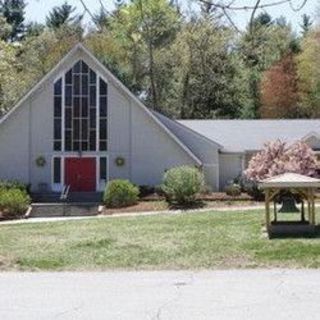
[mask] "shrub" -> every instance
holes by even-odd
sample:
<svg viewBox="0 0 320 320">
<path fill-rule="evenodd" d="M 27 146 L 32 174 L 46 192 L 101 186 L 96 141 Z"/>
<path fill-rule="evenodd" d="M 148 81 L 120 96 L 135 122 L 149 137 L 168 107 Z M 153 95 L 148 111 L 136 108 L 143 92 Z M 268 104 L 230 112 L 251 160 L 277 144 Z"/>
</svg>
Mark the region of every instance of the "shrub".
<svg viewBox="0 0 320 320">
<path fill-rule="evenodd" d="M 225 193 L 230 196 L 234 196 L 233 197 L 241 195 L 241 189 L 240 185 L 233 183 L 225 187 Z"/>
<path fill-rule="evenodd" d="M 136 204 L 138 200 L 139 194 L 139 189 L 127 180 L 122 180 L 113 180 L 108 183 L 104 195 L 104 202 L 107 207 L 117 208 L 118 207 L 124 207 Z"/>
<path fill-rule="evenodd" d="M 25 192 L 30 193 L 30 185 L 22 183 L 22 182 L 14 180 L 0 180 L 0 189 L 7 189 L 5 190 L 14 189 L 18 189 Z"/>
<path fill-rule="evenodd" d="M 8 189 L 2 188 L 0 190 L 0 209 L 2 216 L 2 218 L 12 218 L 22 216 L 26 211 L 31 202 L 31 200 L 29 196 L 25 191 L 15 188 Z"/>
<path fill-rule="evenodd" d="M 180 167 L 172 168 L 165 173 L 162 186 L 162 189 L 166 196 L 167 201 L 181 205 L 189 205 L 193 204 L 196 200 L 197 194 L 201 192 L 204 186 L 204 177 L 202 172 L 195 167 L 185 166 Z"/>
</svg>

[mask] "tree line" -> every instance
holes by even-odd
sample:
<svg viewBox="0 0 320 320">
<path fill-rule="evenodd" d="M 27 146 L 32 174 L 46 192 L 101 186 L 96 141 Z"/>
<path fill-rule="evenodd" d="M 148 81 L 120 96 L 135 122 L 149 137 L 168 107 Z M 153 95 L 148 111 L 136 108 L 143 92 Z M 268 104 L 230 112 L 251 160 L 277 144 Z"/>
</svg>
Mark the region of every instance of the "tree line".
<svg viewBox="0 0 320 320">
<path fill-rule="evenodd" d="M 100 12 L 94 13 L 85 8 L 91 19 L 91 25 L 84 26 L 83 15 L 76 14 L 76 9 L 67 3 L 53 8 L 47 16 L 44 25 L 34 22 L 26 23 L 25 18 L 26 1 L 22 0 L 0 0 L 0 115 L 8 111 L 16 101 L 55 65 L 73 45 L 81 41 L 136 95 L 149 107 L 174 118 L 190 119 L 241 118 L 245 119 L 264 118 L 318 118 L 320 113 L 320 27 L 305 14 L 301 19 L 301 33 L 296 33 L 285 18 L 273 19 L 266 11 L 252 16 L 245 30 L 241 31 L 234 25 L 230 17 L 222 14 L 220 8 L 210 5 L 210 1 L 193 0 L 193 7 L 187 11 L 174 0 L 132 0 L 125 4 L 118 6 L 110 13 L 102 4 Z"/>
</svg>

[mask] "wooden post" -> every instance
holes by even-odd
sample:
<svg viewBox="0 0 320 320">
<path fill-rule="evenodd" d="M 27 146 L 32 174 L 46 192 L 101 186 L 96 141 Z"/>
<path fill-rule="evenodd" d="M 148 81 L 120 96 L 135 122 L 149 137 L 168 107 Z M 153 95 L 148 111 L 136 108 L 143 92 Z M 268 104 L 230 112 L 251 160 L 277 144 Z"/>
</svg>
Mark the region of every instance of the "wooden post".
<svg viewBox="0 0 320 320">
<path fill-rule="evenodd" d="M 273 201 L 274 209 L 274 221 L 277 222 L 277 205 L 275 201 Z"/>
<path fill-rule="evenodd" d="M 311 195 L 309 187 L 307 190 L 307 194 L 308 208 L 308 221 L 311 225 L 312 222 L 311 221 Z"/>
<path fill-rule="evenodd" d="M 315 225 L 315 202 L 314 189 L 310 189 L 311 193 L 311 197 L 312 201 L 311 205 L 312 211 L 312 225 Z"/>
<path fill-rule="evenodd" d="M 304 203 L 304 199 L 302 199 L 301 202 L 301 222 L 305 222 L 305 212 Z"/>
<path fill-rule="evenodd" d="M 270 224 L 270 191 L 271 190 L 267 189 L 265 191 L 265 202 L 266 218 L 266 225 L 268 231 Z"/>
</svg>

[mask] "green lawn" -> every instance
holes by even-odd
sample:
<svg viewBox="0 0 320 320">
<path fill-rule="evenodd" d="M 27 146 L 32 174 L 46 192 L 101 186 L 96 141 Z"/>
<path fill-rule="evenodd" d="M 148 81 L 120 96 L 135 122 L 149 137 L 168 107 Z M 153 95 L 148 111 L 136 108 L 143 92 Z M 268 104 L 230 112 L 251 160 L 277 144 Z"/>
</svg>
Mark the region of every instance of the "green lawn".
<svg viewBox="0 0 320 320">
<path fill-rule="evenodd" d="M 264 216 L 262 211 L 252 211 L 250 212 L 212 212 L 197 214 L 169 215 L 128 218 L 97 219 L 60 222 L 8 225 L 0 225 L 0 270 L 95 270 L 118 269 L 159 269 L 236 268 L 277 267 L 320 267 L 320 238 L 290 238 L 268 240 L 262 230 Z"/>
</svg>

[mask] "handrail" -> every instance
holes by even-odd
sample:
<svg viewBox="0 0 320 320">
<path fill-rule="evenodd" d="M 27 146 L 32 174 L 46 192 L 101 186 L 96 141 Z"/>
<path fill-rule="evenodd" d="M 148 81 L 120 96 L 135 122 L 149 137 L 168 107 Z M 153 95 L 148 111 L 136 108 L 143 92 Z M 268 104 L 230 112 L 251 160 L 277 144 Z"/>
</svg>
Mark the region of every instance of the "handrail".
<svg viewBox="0 0 320 320">
<path fill-rule="evenodd" d="M 63 200 L 66 188 L 66 185 L 64 185 L 60 194 L 60 200 Z"/>
<path fill-rule="evenodd" d="M 64 186 L 61 193 L 60 198 L 60 200 L 62 200 L 66 201 L 68 197 L 70 189 L 70 185 L 64 185 Z"/>
<path fill-rule="evenodd" d="M 63 216 L 67 215 L 66 214 L 66 206 L 69 193 L 70 189 L 70 185 L 64 186 L 62 191 L 61 193 L 60 200 L 63 201 Z"/>
</svg>

